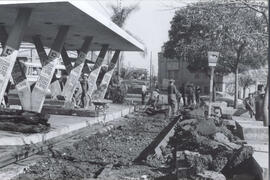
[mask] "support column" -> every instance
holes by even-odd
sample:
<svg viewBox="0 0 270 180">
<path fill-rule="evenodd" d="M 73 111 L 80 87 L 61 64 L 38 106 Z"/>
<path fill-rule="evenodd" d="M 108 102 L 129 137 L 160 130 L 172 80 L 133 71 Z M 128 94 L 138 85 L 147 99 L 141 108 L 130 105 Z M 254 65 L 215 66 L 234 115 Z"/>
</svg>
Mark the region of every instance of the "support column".
<svg viewBox="0 0 270 180">
<path fill-rule="evenodd" d="M 16 60 L 11 74 L 14 81 L 15 86 L 18 93 L 18 94 L 22 108 L 22 109 L 27 110 L 31 110 L 31 102 L 30 104 L 31 93 L 30 86 L 22 67 L 19 61 Z M 2 47 L 4 47 L 6 43 L 8 38 L 8 34 L 6 31 L 5 27 L 1 26 L 0 29 L 1 39 L 0 39 Z"/>
<path fill-rule="evenodd" d="M 62 52 L 61 50 L 61 54 L 63 61 L 63 62 L 65 66 L 67 73 L 70 74 L 70 73 L 73 68 L 71 61 L 69 57 L 65 48 L 63 46 Z"/>
<path fill-rule="evenodd" d="M 89 86 L 88 94 L 91 98 L 93 91 L 94 91 L 96 87 L 96 83 L 101 67 L 101 65 L 103 61 L 107 51 L 108 51 L 109 45 L 102 45 L 102 48 L 98 56 L 95 64 L 93 68 L 91 68 L 91 70 L 90 74 L 88 78 L 88 82 Z"/>
<path fill-rule="evenodd" d="M 120 52 L 120 50 L 116 50 L 110 63 L 108 69 L 103 78 L 101 84 L 96 88 L 98 89 L 94 91 L 92 95 L 92 101 L 104 99 L 106 93 L 111 79 L 114 71 L 116 67 L 117 62 L 119 58 Z"/>
<path fill-rule="evenodd" d="M 91 71 L 90 70 L 86 61 L 85 61 L 82 71 L 83 75 L 84 73 L 89 74 L 90 74 Z"/>
<path fill-rule="evenodd" d="M 40 73 L 39 77 L 34 88 L 32 92 L 32 104 L 31 102 L 32 107 L 32 111 L 39 112 L 41 112 L 43 104 L 45 100 L 46 94 L 47 92 L 55 71 L 55 67 L 59 61 L 60 53 L 62 49 L 65 39 L 66 39 L 69 28 L 68 26 L 60 26 L 60 28 L 54 41 L 51 49 L 49 53 L 48 57 L 45 61 L 45 65 L 42 69 Z"/>
<path fill-rule="evenodd" d="M 42 67 L 44 67 L 46 64 L 48 57 L 45 50 L 41 40 L 40 35 L 37 35 L 32 38 L 33 40 L 33 42 L 36 48 L 38 55 L 39 56 Z"/>
<path fill-rule="evenodd" d="M 91 37 L 87 37 L 84 42 L 81 48 L 77 58 L 75 62 L 74 66 L 69 75 L 66 83 L 63 90 L 62 94 L 65 98 L 65 102 L 70 102 L 77 86 L 79 79 L 81 75 L 82 70 L 85 62 L 86 56 L 90 48 L 90 44 L 91 44 L 93 38 Z"/>
<path fill-rule="evenodd" d="M 23 34 L 25 31 L 31 15 L 31 9 L 25 8 L 21 8 L 23 9 L 19 9 L 17 17 L 14 25 L 11 31 L 3 48 L 3 50 L 0 59 L 0 102 L 2 101 L 8 82 L 10 79 L 13 68 L 17 57 L 20 44 L 23 38 Z M 18 83 L 15 87 L 19 86 L 19 91 L 23 92 L 27 92 L 30 88 L 26 80 L 18 79 L 17 78 L 13 80 Z M 29 93 L 23 94 L 25 93 L 19 93 L 20 98 L 23 102 L 27 103 L 28 102 L 24 100 L 27 99 L 27 94 Z"/>
<path fill-rule="evenodd" d="M 2 24 L 0 27 L 0 41 L 2 48 L 4 47 L 7 41 L 8 35 L 8 34 L 4 26 Z"/>
<path fill-rule="evenodd" d="M 209 96 L 209 100 L 208 113 L 208 117 L 212 116 L 211 115 L 211 108 L 212 104 L 213 92 L 213 85 L 214 71 L 214 67 L 211 66 L 210 69 L 211 67 L 211 72 L 210 83 L 210 87 L 209 94 L 210 92 Z"/>
<path fill-rule="evenodd" d="M 37 35 L 32 38 L 37 51 L 38 55 L 39 56 L 42 67 L 44 67 L 46 65 L 48 57 L 43 45 L 42 41 L 41 40 L 40 35 Z M 55 98 L 59 95 L 61 94 L 61 87 L 59 81 L 57 79 L 56 75 L 54 74 L 51 82 L 49 88 L 51 92 L 51 96 Z"/>
</svg>

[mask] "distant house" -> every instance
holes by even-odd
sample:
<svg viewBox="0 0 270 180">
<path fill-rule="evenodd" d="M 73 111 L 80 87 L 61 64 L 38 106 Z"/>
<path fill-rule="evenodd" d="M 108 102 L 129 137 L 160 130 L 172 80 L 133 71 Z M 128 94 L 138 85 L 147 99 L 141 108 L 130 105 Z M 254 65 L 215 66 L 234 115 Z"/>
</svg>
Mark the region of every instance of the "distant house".
<svg viewBox="0 0 270 180">
<path fill-rule="evenodd" d="M 252 69 L 239 74 L 239 78 L 241 76 L 250 75 L 253 80 L 255 80 L 255 83 L 249 86 L 245 89 L 245 92 L 242 91 L 244 91 L 243 87 L 239 86 L 239 96 L 240 98 L 244 98 L 248 96 L 249 93 L 253 93 L 258 90 L 258 86 L 262 86 L 265 87 L 267 82 L 268 67 L 266 66 L 259 69 Z M 224 75 L 224 79 L 225 91 L 231 94 L 235 93 L 234 92 L 234 87 L 235 75 L 232 73 L 225 76 Z"/>
<path fill-rule="evenodd" d="M 164 57 L 163 52 L 159 52 L 161 53 L 158 53 L 158 82 L 160 87 L 164 89 L 166 88 L 168 84 L 168 80 L 172 78 L 173 79 L 175 80 L 175 85 L 179 90 L 183 83 L 188 84 L 192 83 L 192 84 L 197 86 L 198 84 L 201 88 L 202 92 L 202 94 L 209 94 L 210 78 L 206 73 L 200 72 L 190 72 L 187 67 L 188 63 L 184 61 L 182 60 L 184 59 L 171 59 Z M 216 90 L 219 91 L 223 91 L 225 86 L 224 87 L 223 80 L 223 76 L 217 75 L 216 76 Z"/>
</svg>

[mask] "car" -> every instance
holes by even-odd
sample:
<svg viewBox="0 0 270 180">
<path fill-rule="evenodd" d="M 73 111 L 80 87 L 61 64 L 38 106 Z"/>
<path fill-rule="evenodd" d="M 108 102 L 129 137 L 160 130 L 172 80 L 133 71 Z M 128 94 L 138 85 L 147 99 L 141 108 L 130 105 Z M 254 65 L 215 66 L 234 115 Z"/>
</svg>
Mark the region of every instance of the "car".
<svg viewBox="0 0 270 180">
<path fill-rule="evenodd" d="M 225 92 L 216 91 L 216 101 L 225 102 L 226 102 L 228 107 L 233 107 L 234 105 L 234 96 L 232 96 L 229 94 Z M 209 95 L 203 95 L 205 96 L 201 96 L 200 99 L 203 101 L 209 101 Z M 244 107 L 244 103 L 242 99 L 238 99 L 237 102 L 238 100 L 238 107 Z"/>
</svg>

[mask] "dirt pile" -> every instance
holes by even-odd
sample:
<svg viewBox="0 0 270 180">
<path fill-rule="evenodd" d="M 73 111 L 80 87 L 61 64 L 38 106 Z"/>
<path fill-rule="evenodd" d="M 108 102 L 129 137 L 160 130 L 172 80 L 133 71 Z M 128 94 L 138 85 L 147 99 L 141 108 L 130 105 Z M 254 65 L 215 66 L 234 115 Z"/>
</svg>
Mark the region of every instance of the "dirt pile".
<svg viewBox="0 0 270 180">
<path fill-rule="evenodd" d="M 177 172 L 179 177 L 183 177 L 194 179 L 198 178 L 207 172 L 208 176 L 212 174 L 214 176 L 208 179 L 215 179 L 218 175 L 220 180 L 225 179 L 224 174 L 227 178 L 231 178 L 232 174 L 228 173 L 238 168 L 252 157 L 253 151 L 252 147 L 241 144 L 238 137 L 234 136 L 230 130 L 223 124 L 222 119 L 214 118 L 205 119 L 202 117 L 197 116 L 197 119 L 187 119 L 177 124 L 174 136 L 170 139 L 169 144 L 173 154 L 175 154 Z"/>
<path fill-rule="evenodd" d="M 48 123 L 49 115 L 41 114 L 43 113 L 38 113 L 27 111 L 11 109 L 0 109 L 0 130 L 11 131 L 26 133 L 36 133 L 48 131 L 50 127 L 50 124 Z"/>
</svg>

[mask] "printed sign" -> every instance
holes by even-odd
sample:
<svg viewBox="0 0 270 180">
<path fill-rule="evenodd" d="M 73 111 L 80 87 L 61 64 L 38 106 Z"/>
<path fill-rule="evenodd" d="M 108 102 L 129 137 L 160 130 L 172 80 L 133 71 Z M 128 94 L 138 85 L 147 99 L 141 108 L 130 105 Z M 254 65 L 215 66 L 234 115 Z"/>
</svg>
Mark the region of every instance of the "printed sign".
<svg viewBox="0 0 270 180">
<path fill-rule="evenodd" d="M 62 94 L 65 98 L 66 101 L 71 101 L 73 95 L 77 85 L 77 83 L 80 77 L 84 64 L 86 56 L 86 54 L 85 53 L 81 51 L 75 63 L 74 67 L 71 71 L 64 88 Z"/>
<path fill-rule="evenodd" d="M 96 83 L 101 67 L 96 68 L 98 69 L 93 70 L 90 74 L 89 78 L 88 79 L 89 87 L 88 94 L 91 98 L 93 92 L 96 85 Z"/>
<path fill-rule="evenodd" d="M 0 102 L 2 101 L 4 94 L 5 91 L 9 80 L 10 79 L 12 70 L 15 63 L 18 52 L 17 50 L 12 50 L 12 48 L 8 48 L 8 47 L 3 51 L 4 56 L 1 56 L 0 59 Z M 10 55 L 10 52 L 14 52 L 12 53 Z M 10 50 L 7 50 L 8 49 Z"/>
<path fill-rule="evenodd" d="M 5 47 L 2 53 L 2 56 L 6 56 L 4 57 L 11 55 L 14 51 L 15 49 L 9 46 L 5 46 Z"/>
<path fill-rule="evenodd" d="M 219 52 L 209 51 L 208 52 L 208 60 L 209 66 L 216 66 L 218 60 L 219 54 Z"/>
<path fill-rule="evenodd" d="M 106 72 L 106 73 L 103 78 L 101 83 L 97 89 L 93 92 L 92 97 L 93 100 L 97 100 L 102 99 L 104 98 L 107 91 L 108 87 L 109 84 L 114 71 L 114 68 L 113 70 Z"/>
<path fill-rule="evenodd" d="M 58 59 L 55 59 L 44 66 L 41 71 L 39 77 L 35 86 L 37 88 L 43 91 L 46 91 L 49 87 L 50 83 L 54 73 L 56 64 Z"/>
<path fill-rule="evenodd" d="M 102 81 L 97 89 L 93 92 L 92 99 L 95 100 L 103 99 L 104 98 L 106 93 L 112 76 L 118 59 L 120 54 L 120 50 L 116 50 L 114 54 L 110 64 L 109 65 L 108 70 L 105 74 L 102 80 Z"/>
</svg>

